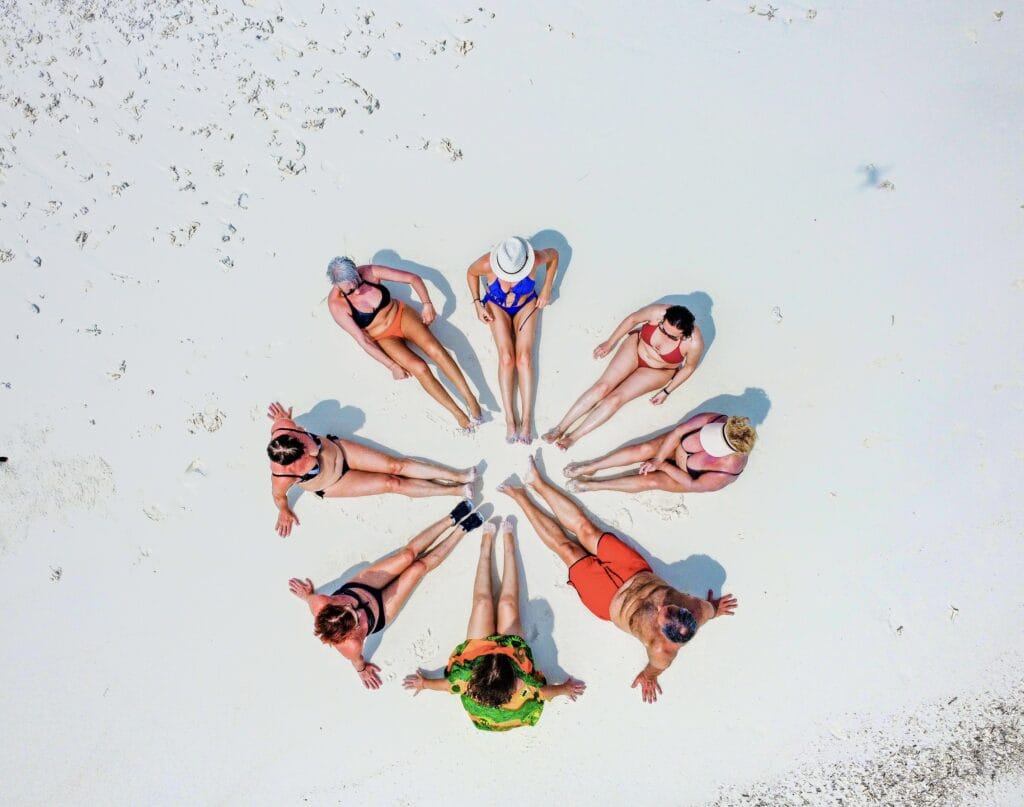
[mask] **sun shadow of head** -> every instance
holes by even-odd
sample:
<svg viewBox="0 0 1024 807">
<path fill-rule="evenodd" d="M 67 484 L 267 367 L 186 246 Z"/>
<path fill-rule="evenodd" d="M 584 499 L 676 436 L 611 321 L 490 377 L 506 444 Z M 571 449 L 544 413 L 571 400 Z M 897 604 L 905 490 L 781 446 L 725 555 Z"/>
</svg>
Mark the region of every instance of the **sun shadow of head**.
<svg viewBox="0 0 1024 807">
<path fill-rule="evenodd" d="M 295 422 L 305 429 L 316 434 L 339 433 L 344 436 L 355 433 L 365 424 L 366 418 L 365 413 L 359 408 L 348 405 L 342 406 L 337 399 L 326 399 L 317 403 L 308 411 L 295 417 Z"/>
<path fill-rule="evenodd" d="M 701 598 L 707 595 L 708 589 L 719 594 L 727 576 L 724 567 L 712 558 L 703 554 L 694 554 L 684 559 L 668 564 L 656 558 L 650 558 L 651 565 L 655 572 L 675 588 Z"/>
<path fill-rule="evenodd" d="M 765 390 L 761 388 L 754 388 L 748 387 L 744 392 L 738 395 L 730 394 L 721 394 L 708 399 L 692 410 L 682 419 L 685 420 L 700 413 L 711 412 L 733 416 L 746 416 L 755 427 L 762 425 L 767 417 L 771 407 L 771 402 Z"/>
<path fill-rule="evenodd" d="M 573 249 L 562 233 L 553 229 L 542 229 L 527 239 L 535 250 L 542 249 L 555 249 L 558 253 L 558 269 L 552 291 L 552 300 L 557 299 L 567 270 L 572 262 Z"/>
</svg>

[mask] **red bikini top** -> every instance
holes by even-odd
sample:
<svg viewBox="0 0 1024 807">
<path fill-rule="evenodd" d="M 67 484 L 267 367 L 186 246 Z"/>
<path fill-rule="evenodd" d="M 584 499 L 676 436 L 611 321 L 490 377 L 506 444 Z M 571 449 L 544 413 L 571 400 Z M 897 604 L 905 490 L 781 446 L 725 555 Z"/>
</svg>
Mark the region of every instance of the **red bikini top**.
<svg viewBox="0 0 1024 807">
<path fill-rule="evenodd" d="M 684 360 L 680 342 L 673 350 L 666 354 L 658 354 L 663 361 L 672 364 L 681 365 Z M 658 326 L 648 323 L 643 325 L 640 331 L 640 336 L 642 340 L 657 351 L 654 347 L 651 339 Z"/>
</svg>

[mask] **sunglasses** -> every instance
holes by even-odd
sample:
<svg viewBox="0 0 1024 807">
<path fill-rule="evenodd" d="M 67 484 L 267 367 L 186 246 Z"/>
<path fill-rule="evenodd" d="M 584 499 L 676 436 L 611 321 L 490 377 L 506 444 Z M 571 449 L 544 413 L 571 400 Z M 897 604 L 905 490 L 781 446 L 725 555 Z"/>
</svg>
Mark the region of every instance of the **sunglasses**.
<svg viewBox="0 0 1024 807">
<path fill-rule="evenodd" d="M 685 338 L 683 334 L 674 335 L 670 334 L 663 328 L 664 322 L 664 318 L 657 326 L 658 330 L 667 338 L 673 341 L 677 342 L 681 342 Z"/>
</svg>

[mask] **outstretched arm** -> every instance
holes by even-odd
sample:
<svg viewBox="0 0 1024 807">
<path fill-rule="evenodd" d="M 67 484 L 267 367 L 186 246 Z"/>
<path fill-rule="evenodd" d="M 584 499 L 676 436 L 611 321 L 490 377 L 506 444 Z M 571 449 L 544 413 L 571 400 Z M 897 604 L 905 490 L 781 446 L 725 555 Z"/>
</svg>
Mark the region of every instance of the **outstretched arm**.
<svg viewBox="0 0 1024 807">
<path fill-rule="evenodd" d="M 537 250 L 536 255 L 538 262 L 546 264 L 545 276 L 543 284 L 539 292 L 536 305 L 538 309 L 544 308 L 549 304 L 554 282 L 558 267 L 559 261 L 559 253 L 553 248 Z"/>
<path fill-rule="evenodd" d="M 562 696 L 568 697 L 571 701 L 575 701 L 586 691 L 586 686 L 584 682 L 568 677 L 564 683 L 560 684 L 550 684 L 545 686 L 540 689 L 542 699 L 548 701 L 553 700 L 555 697 Z"/>
<path fill-rule="evenodd" d="M 407 676 L 403 681 L 403 688 L 413 691 L 414 696 L 418 695 L 420 691 L 426 690 L 441 691 L 450 691 L 450 686 L 446 678 L 432 678 L 425 675 L 421 669 L 416 672 Z"/>
<path fill-rule="evenodd" d="M 653 703 L 662 692 L 658 679 L 659 675 L 670 666 L 675 657 L 676 653 L 654 653 L 648 647 L 648 663 L 642 671 L 637 675 L 632 684 L 632 688 L 636 688 L 639 683 L 641 688 L 642 700 L 646 703 Z"/>
</svg>

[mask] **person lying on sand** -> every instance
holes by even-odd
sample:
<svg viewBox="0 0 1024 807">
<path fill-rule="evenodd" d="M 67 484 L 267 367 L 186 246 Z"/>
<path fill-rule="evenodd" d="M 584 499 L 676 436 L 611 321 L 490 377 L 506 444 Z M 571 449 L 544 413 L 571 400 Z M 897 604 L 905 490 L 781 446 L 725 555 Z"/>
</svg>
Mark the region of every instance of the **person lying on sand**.
<svg viewBox="0 0 1024 807">
<path fill-rule="evenodd" d="M 329 435 L 322 437 L 302 429 L 292 419 L 292 409 L 275 402 L 269 406 L 268 418 L 272 420 L 271 439 L 266 451 L 271 461 L 272 495 L 279 512 L 275 530 L 285 538 L 299 520 L 288 504 L 287 493 L 294 484 L 321 497 L 358 497 L 389 493 L 394 493 L 416 498 L 451 495 L 472 498 L 477 468 L 455 471 L 429 462 L 397 457 L 377 450 L 358 442 Z"/>
<path fill-rule="evenodd" d="M 533 360 L 534 340 L 540 316 L 538 312 L 549 304 L 560 255 L 555 249 L 536 250 L 523 238 L 514 236 L 506 239 L 471 264 L 467 271 L 467 281 L 478 319 L 489 326 L 498 351 L 499 371 L 499 384 L 506 421 L 506 442 L 530 444 L 533 440 L 532 421 L 535 386 L 535 372 Z M 518 380 L 521 418 L 516 419 L 514 404 L 514 388 Z M 540 267 L 545 265 L 546 269 L 542 286 L 537 290 L 537 274 Z M 486 287 L 482 295 L 480 288 L 480 279 L 485 281 Z"/>
<path fill-rule="evenodd" d="M 293 578 L 289 580 L 289 591 L 307 603 L 314 619 L 315 633 L 322 643 L 332 646 L 351 663 L 366 688 L 377 689 L 381 686 L 380 668 L 364 659 L 362 654 L 365 637 L 380 632 L 394 621 L 417 584 L 429 572 L 437 568 L 466 534 L 483 523 L 478 513 L 470 513 L 472 505 L 466 500 L 439 521 L 431 525 L 409 541 L 404 548 L 370 566 L 342 585 L 329 596 L 315 593 L 315 587 L 310 579 Z M 431 548 L 434 541 L 447 532 L 451 533 Z"/>
<path fill-rule="evenodd" d="M 410 272 L 375 264 L 358 266 L 348 257 L 334 257 L 328 265 L 327 275 L 333 286 L 328 296 L 328 307 L 335 320 L 370 356 L 390 370 L 395 381 L 414 376 L 425 391 L 452 414 L 461 429 L 470 430 L 481 422 L 483 417 L 480 406 L 456 361 L 428 328 L 437 316 L 422 278 Z M 383 280 L 410 284 L 423 303 L 419 314 L 403 302 L 392 297 Z M 468 415 L 454 400 L 423 359 L 412 350 L 409 343 L 416 347 L 444 373 L 465 401 Z"/>
<path fill-rule="evenodd" d="M 585 683 L 569 678 L 562 684 L 547 684 L 545 676 L 535 667 L 531 649 L 523 638 L 524 631 L 520 620 L 518 574 L 515 541 L 510 523 L 506 518 L 501 525 L 504 553 L 501 587 L 495 608 L 491 577 L 492 555 L 496 526 L 492 521 L 484 525 L 466 640 L 457 646 L 449 658 L 443 678 L 429 678 L 421 670 L 406 677 L 403 686 L 416 694 L 425 689 L 449 692 L 460 695 L 462 704 L 476 728 L 488 731 L 504 731 L 523 726 L 533 726 L 539 721 L 545 702 L 563 694 L 574 702 L 585 690 Z"/>
<path fill-rule="evenodd" d="M 569 582 L 576 590 L 583 604 L 600 619 L 608 620 L 640 641 L 647 651 L 648 664 L 634 679 L 632 687 L 640 686 L 643 702 L 652 704 L 662 691 L 658 678 L 671 664 L 682 646 L 691 640 L 702 624 L 715 617 L 733 614 L 738 604 L 732 594 L 714 598 L 710 589 L 705 600 L 674 589 L 654 572 L 642 556 L 612 533 L 602 532 L 573 501 L 542 477 L 531 458 L 525 482 L 551 507 L 555 517 L 550 517 L 534 503 L 524 487 L 506 482 L 497 488 L 518 504 L 545 544 L 560 557 L 569 568 Z M 577 536 L 574 541 L 566 532 Z"/>
<path fill-rule="evenodd" d="M 598 381 L 581 395 L 558 424 L 543 435 L 543 439 L 564 450 L 609 419 L 621 406 L 645 393 L 658 390 L 649 400 L 654 405 L 662 405 L 671 393 L 687 380 L 696 368 L 704 348 L 702 335 L 693 315 L 686 307 L 652 304 L 631 314 L 622 321 L 607 340 L 598 345 L 593 352 L 594 359 L 602 359 L 610 353 L 622 337 L 626 337 Z M 574 430 L 570 431 L 579 418 L 585 418 Z"/>
<path fill-rule="evenodd" d="M 611 490 L 630 493 L 657 490 L 679 493 L 716 491 L 732 484 L 745 468 L 757 435 L 748 418 L 711 413 L 701 413 L 682 422 L 677 427 L 642 442 L 625 446 L 597 459 L 567 465 L 563 473 L 571 480 L 567 486 L 570 491 L 578 492 Z M 613 476 L 596 479 L 590 478 L 596 471 L 633 465 L 639 463 L 639 467 Z"/>
</svg>

